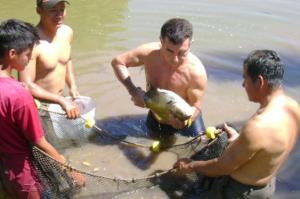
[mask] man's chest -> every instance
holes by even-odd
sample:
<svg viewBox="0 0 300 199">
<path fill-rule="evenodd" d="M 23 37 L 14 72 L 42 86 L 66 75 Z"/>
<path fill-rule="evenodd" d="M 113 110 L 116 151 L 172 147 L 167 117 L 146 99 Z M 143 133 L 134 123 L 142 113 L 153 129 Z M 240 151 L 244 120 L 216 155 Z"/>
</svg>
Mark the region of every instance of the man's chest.
<svg viewBox="0 0 300 199">
<path fill-rule="evenodd" d="M 54 43 L 48 43 L 41 47 L 40 50 L 38 58 L 38 65 L 44 67 L 42 68 L 50 70 L 60 65 L 66 65 L 67 63 L 70 59 L 71 50 L 70 49 L 70 44 L 66 42 L 57 43 L 53 42 Z"/>
<path fill-rule="evenodd" d="M 188 75 L 183 71 L 177 70 L 179 71 L 170 71 L 172 70 L 165 69 L 161 66 L 157 67 L 153 67 L 149 68 L 149 67 L 145 69 L 147 82 L 148 87 L 150 86 L 164 89 L 171 90 L 183 96 L 185 92 L 188 87 L 189 82 Z"/>
</svg>

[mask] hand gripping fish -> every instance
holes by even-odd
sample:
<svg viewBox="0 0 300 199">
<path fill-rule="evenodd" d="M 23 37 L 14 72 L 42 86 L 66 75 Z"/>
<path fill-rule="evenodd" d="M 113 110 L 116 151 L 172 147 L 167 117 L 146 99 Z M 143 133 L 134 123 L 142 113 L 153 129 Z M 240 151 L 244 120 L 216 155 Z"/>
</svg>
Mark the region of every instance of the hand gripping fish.
<svg viewBox="0 0 300 199">
<path fill-rule="evenodd" d="M 171 91 L 163 89 L 157 88 L 151 88 L 150 90 L 145 93 L 144 98 L 145 103 L 147 108 L 148 108 L 154 113 L 158 120 L 166 120 L 168 119 L 170 114 L 171 114 L 180 120 L 183 121 L 190 119 L 193 113 L 193 109 L 192 108 L 185 100 L 175 93 Z M 191 121 L 187 122 L 191 124 Z"/>
</svg>

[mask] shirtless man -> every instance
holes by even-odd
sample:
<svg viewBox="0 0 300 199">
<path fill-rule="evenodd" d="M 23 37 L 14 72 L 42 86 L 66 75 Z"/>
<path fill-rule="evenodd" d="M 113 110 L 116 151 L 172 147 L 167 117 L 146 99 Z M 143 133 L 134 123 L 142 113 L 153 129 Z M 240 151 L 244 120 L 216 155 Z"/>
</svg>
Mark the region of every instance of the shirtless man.
<svg viewBox="0 0 300 199">
<path fill-rule="evenodd" d="M 285 95 L 281 85 L 284 71 L 283 66 L 276 52 L 268 50 L 258 50 L 251 53 L 244 61 L 243 75 L 244 79 L 243 85 L 248 95 L 249 100 L 261 104 L 256 113 L 246 122 L 239 134 L 233 129 L 225 125 L 225 129 L 228 133 L 230 138 L 230 144 L 221 157 L 206 161 L 202 161 L 180 160 L 174 165 L 178 172 L 183 173 L 187 173 L 195 171 L 208 176 L 220 177 L 215 179 L 210 190 L 203 192 L 200 198 L 228 198 L 232 199 L 237 198 L 271 198 L 275 190 L 275 177 L 282 166 L 286 161 L 290 153 L 296 144 L 299 137 L 300 123 L 300 108 L 296 101 Z"/>
<path fill-rule="evenodd" d="M 147 43 L 140 46 L 135 49 L 120 55 L 114 58 L 111 63 L 118 80 L 125 86 L 132 98 L 132 100 L 136 106 L 145 107 L 143 96 L 146 92 L 135 85 L 131 80 L 128 68 L 135 67 L 144 66 L 147 85 L 146 87 L 147 91 L 151 87 L 155 87 L 170 90 L 178 94 L 192 106 L 194 110 L 192 117 L 193 124 L 188 128 L 187 121 L 183 122 L 172 116 L 166 121 L 159 121 L 150 111 L 147 118 L 147 125 L 150 131 L 157 133 L 172 134 L 181 130 L 182 135 L 194 136 L 205 129 L 201 115 L 201 110 L 202 100 L 207 81 L 207 77 L 205 69 L 200 60 L 190 52 L 190 48 L 193 33 L 192 26 L 187 20 L 179 18 L 173 18 L 164 23 L 161 29 L 160 42 Z"/>
<path fill-rule="evenodd" d="M 25 82 L 34 97 L 46 101 L 59 104 L 66 112 L 68 118 L 73 119 L 79 116 L 80 112 L 79 108 L 74 103 L 67 100 L 62 96 L 66 83 L 69 88 L 70 94 L 72 98 L 80 95 L 75 84 L 74 71 L 71 59 L 71 43 L 73 35 L 72 29 L 68 26 L 63 24 L 66 13 L 65 7 L 68 1 L 54 0 L 37 0 L 37 12 L 40 16 L 40 21 L 37 26 L 38 32 L 41 39 L 39 44 L 35 47 L 32 54 L 32 58 L 25 70 L 19 73 L 19 80 Z"/>
</svg>

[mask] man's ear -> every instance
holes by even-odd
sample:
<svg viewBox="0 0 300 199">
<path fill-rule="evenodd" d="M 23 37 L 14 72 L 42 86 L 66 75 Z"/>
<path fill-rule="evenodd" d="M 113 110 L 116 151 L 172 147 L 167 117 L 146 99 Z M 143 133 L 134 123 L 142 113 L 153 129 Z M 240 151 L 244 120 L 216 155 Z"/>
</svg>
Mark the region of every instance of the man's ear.
<svg viewBox="0 0 300 199">
<path fill-rule="evenodd" d="M 7 68 L 10 64 L 11 60 L 13 60 L 17 54 L 16 50 L 15 49 L 11 49 L 7 51 L 4 53 L 3 67 L 2 65 L 1 71 L 2 70 L 8 69 Z"/>
<path fill-rule="evenodd" d="M 163 40 L 161 36 L 158 38 L 160 39 L 160 43 L 163 44 Z"/>
<path fill-rule="evenodd" d="M 7 53 L 7 55 L 10 60 L 15 58 L 15 57 L 17 54 L 16 50 L 14 49 L 10 49 Z"/>
<path fill-rule="evenodd" d="M 37 14 L 39 14 L 40 16 L 41 12 L 41 8 L 37 6 L 36 9 Z"/>
<path fill-rule="evenodd" d="M 257 83 L 260 89 L 261 88 L 262 88 L 267 85 L 267 83 L 265 79 L 264 79 L 262 75 L 259 75 L 257 79 Z"/>
</svg>

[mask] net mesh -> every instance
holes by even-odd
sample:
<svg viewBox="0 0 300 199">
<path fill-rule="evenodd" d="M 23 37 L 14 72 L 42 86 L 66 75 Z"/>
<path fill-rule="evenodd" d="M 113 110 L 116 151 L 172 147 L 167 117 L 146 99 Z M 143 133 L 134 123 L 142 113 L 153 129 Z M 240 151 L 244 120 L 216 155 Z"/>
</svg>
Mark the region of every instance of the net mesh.
<svg viewBox="0 0 300 199">
<path fill-rule="evenodd" d="M 125 178 L 120 176 L 116 173 L 112 176 L 107 176 L 105 172 L 93 172 L 84 168 L 79 168 L 65 164 L 61 164 L 34 146 L 32 150 L 33 165 L 39 177 L 44 194 L 52 198 L 113 198 L 121 194 L 128 193 L 132 191 L 157 187 L 167 192 L 172 192 L 180 190 L 184 191 L 184 187 L 188 187 L 197 181 L 198 177 L 196 174 L 192 174 L 180 177 L 174 174 L 174 170 L 170 168 L 162 170 L 155 170 L 151 173 L 143 176 L 135 175 Z M 176 159 L 189 157 L 198 160 L 200 159 L 205 160 L 220 156 L 224 150 L 227 144 L 227 136 L 225 132 L 218 134 L 217 138 L 213 140 L 209 140 L 204 134 L 197 137 L 186 140 L 180 144 L 164 145 L 160 146 L 160 153 L 155 153 L 151 151 L 151 145 L 153 140 L 145 138 L 133 139 L 117 136 L 102 129 L 96 125 L 92 128 L 85 128 L 86 119 L 82 117 L 74 120 L 68 120 L 62 110 L 58 109 L 49 109 L 49 105 L 42 105 L 39 111 L 42 119 L 46 134 L 46 139 L 57 148 L 61 150 L 74 149 L 85 142 L 88 143 L 96 143 L 95 147 L 100 143 L 108 145 L 114 144 L 121 148 L 147 151 L 152 156 L 160 156 L 161 153 L 168 152 L 176 155 Z M 82 186 L 76 180 L 78 175 L 84 177 L 86 185 Z"/>
<path fill-rule="evenodd" d="M 105 198 L 109 195 L 112 196 L 117 195 L 123 192 L 153 186 L 152 179 L 157 178 L 162 175 L 170 171 L 158 173 L 148 177 L 144 179 L 122 179 L 105 177 L 105 176 L 96 175 L 80 170 L 74 168 L 68 165 L 62 164 L 56 161 L 42 151 L 35 147 L 33 147 L 33 159 L 35 170 L 37 170 L 42 186 L 44 192 L 45 192 L 52 197 L 57 198 L 68 198 L 73 197 L 80 198 L 84 198 L 96 196 L 101 198 Z M 85 179 L 85 183 L 84 188 L 75 183 L 77 182 L 71 177 L 77 174 L 82 175 Z"/>
<path fill-rule="evenodd" d="M 172 182 L 170 175 L 173 176 L 173 180 L 177 178 L 173 174 L 173 170 L 161 171 L 145 177 L 136 179 L 135 178 L 129 179 L 123 179 L 115 177 L 106 177 L 101 175 L 97 175 L 81 170 L 75 168 L 65 164 L 61 164 L 34 146 L 32 150 L 33 156 L 33 161 L 32 161 L 40 179 L 44 192 L 52 198 L 92 198 L 97 196 L 97 198 L 110 198 L 120 194 L 126 192 L 143 188 L 149 188 L 158 185 L 164 186 L 164 189 L 170 191 L 176 187 L 185 184 L 186 187 L 189 184 L 195 183 L 197 179 L 197 175 L 190 175 Z M 199 150 L 196 154 L 200 155 L 195 159 L 200 159 L 202 156 L 205 159 L 209 159 L 209 149 L 214 149 L 214 157 L 216 154 L 216 148 L 220 149 L 218 145 L 223 138 L 225 134 L 224 134 L 214 141 L 208 144 L 198 144 L 197 146 Z M 77 174 L 83 175 L 85 179 L 85 183 L 84 187 L 79 186 L 72 177 Z M 200 149 L 200 145 L 202 146 L 202 150 Z"/>
<path fill-rule="evenodd" d="M 86 142 L 93 136 L 95 132 L 93 128 L 85 128 L 85 122 L 84 118 L 78 118 L 73 120 L 69 120 L 66 116 L 64 112 L 59 105 L 55 104 L 49 104 L 43 103 L 39 109 L 39 114 L 41 118 L 42 124 L 43 122 L 43 127 L 46 133 L 45 134 L 46 139 L 53 145 L 59 149 L 64 148 L 70 147 L 78 144 Z"/>
</svg>

